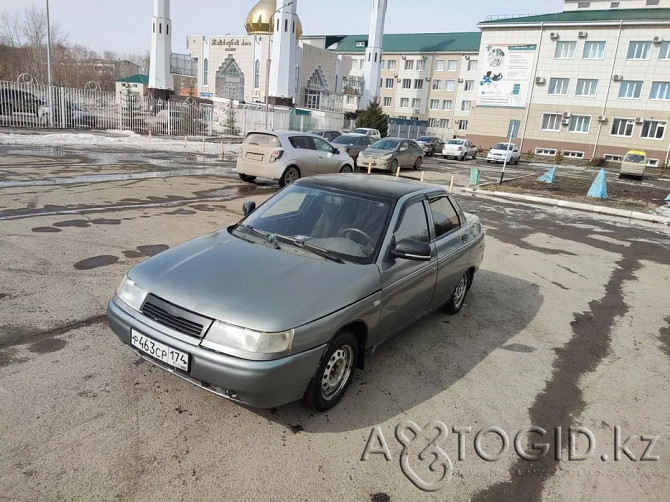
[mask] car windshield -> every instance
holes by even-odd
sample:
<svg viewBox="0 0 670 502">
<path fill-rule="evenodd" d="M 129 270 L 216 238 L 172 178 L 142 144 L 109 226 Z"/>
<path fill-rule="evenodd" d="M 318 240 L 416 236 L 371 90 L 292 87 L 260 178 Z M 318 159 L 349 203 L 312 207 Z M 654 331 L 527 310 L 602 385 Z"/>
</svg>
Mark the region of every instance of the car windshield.
<svg viewBox="0 0 670 502">
<path fill-rule="evenodd" d="M 513 149 L 513 145 L 509 145 L 504 143 L 498 143 L 491 149 L 494 150 L 511 150 Z"/>
<path fill-rule="evenodd" d="M 625 158 L 624 159 L 625 162 L 638 163 L 645 163 L 646 159 L 644 155 L 638 154 L 627 154 Z"/>
<path fill-rule="evenodd" d="M 309 247 L 318 248 L 346 261 L 364 264 L 372 263 L 377 255 L 390 213 L 390 205 L 387 201 L 330 191 L 326 189 L 289 185 L 248 216 L 243 222 L 246 227 L 265 234 L 270 237 L 276 236 L 282 250 L 291 243 L 304 244 L 305 251 L 309 251 Z M 244 228 L 233 230 L 233 235 L 249 240 L 250 235 Z M 258 237 L 260 244 L 267 245 L 267 240 Z"/>
<path fill-rule="evenodd" d="M 386 139 L 382 140 L 378 140 L 369 147 L 373 149 L 387 150 L 391 151 L 396 150 L 400 142 L 397 140 L 391 140 Z"/>
<path fill-rule="evenodd" d="M 455 140 L 451 139 L 453 140 L 449 140 L 447 144 L 452 144 L 459 145 L 463 144 L 463 140 Z"/>
<path fill-rule="evenodd" d="M 349 146 L 356 145 L 359 138 L 358 136 L 353 136 L 341 135 L 332 141 L 333 144 L 347 145 Z"/>
<path fill-rule="evenodd" d="M 357 134 L 367 134 L 368 130 L 363 128 L 357 128 L 350 132 Z"/>
</svg>

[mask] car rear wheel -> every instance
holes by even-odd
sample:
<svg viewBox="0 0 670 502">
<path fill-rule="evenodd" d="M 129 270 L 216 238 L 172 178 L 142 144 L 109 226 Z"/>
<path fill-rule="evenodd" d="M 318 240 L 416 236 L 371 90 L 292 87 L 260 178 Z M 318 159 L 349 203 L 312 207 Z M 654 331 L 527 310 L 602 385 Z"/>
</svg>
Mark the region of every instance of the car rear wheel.
<svg viewBox="0 0 670 502">
<path fill-rule="evenodd" d="M 477 153 L 478 152 L 474 152 L 472 158 L 474 160 L 476 159 Z"/>
<path fill-rule="evenodd" d="M 450 298 L 441 308 L 446 314 L 455 314 L 459 312 L 464 304 L 465 300 L 470 284 L 470 276 L 469 272 L 465 272 L 461 278 Z"/>
<path fill-rule="evenodd" d="M 435 149 L 431 149 L 430 153 L 429 154 L 430 157 L 433 157 L 435 154 Z"/>
<path fill-rule="evenodd" d="M 238 173 L 239 176 L 241 180 L 247 182 L 251 183 L 255 181 L 256 177 L 257 176 L 253 176 L 242 174 L 243 173 Z"/>
<path fill-rule="evenodd" d="M 390 172 L 394 174 L 396 173 L 399 168 L 398 162 L 397 159 L 394 159 L 391 164 L 390 168 Z"/>
<path fill-rule="evenodd" d="M 279 181 L 281 187 L 288 185 L 296 181 L 300 178 L 300 173 L 298 169 L 293 166 L 289 166 L 285 171 Z"/>
<path fill-rule="evenodd" d="M 514 162 L 515 165 L 518 165 L 519 163 L 520 157 L 518 157 Z"/>
<path fill-rule="evenodd" d="M 466 159 L 467 153 L 464 152 L 459 158 L 460 161 L 464 161 Z"/>
<path fill-rule="evenodd" d="M 340 173 L 352 173 L 353 171 L 352 167 L 349 165 L 345 165 L 340 169 Z"/>
<path fill-rule="evenodd" d="M 422 158 L 420 155 L 416 160 L 413 167 L 415 169 L 413 170 L 417 170 L 421 167 L 422 163 Z"/>
<path fill-rule="evenodd" d="M 318 411 L 325 411 L 333 407 L 341 400 L 352 380 L 359 350 L 358 341 L 352 333 L 346 331 L 337 335 L 329 344 L 303 399 L 304 403 Z"/>
</svg>

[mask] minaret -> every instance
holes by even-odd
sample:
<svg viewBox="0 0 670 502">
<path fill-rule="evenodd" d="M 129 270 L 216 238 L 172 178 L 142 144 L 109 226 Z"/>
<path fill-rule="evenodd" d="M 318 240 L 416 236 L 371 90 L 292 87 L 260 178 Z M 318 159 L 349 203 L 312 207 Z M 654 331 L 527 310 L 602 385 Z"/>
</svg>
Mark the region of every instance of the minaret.
<svg viewBox="0 0 670 502">
<path fill-rule="evenodd" d="M 170 18 L 170 0 L 154 0 L 154 4 L 152 24 L 152 37 L 150 59 L 149 82 L 148 89 L 167 90 L 173 90 L 173 80 L 170 71 L 171 45 L 171 40 L 172 24 Z"/>
<path fill-rule="evenodd" d="M 274 15 L 271 66 L 269 85 L 269 96 L 277 99 L 270 100 L 278 104 L 288 105 L 295 103 L 296 76 L 297 52 L 297 40 L 300 30 L 300 22 L 297 15 L 297 0 L 276 0 L 277 9 Z"/>
<path fill-rule="evenodd" d="M 381 71 L 382 49 L 382 43 L 387 5 L 387 0 L 372 0 L 370 27 L 364 65 L 364 85 L 363 94 L 359 104 L 359 109 L 365 109 L 371 101 L 379 97 L 379 86 Z"/>
</svg>

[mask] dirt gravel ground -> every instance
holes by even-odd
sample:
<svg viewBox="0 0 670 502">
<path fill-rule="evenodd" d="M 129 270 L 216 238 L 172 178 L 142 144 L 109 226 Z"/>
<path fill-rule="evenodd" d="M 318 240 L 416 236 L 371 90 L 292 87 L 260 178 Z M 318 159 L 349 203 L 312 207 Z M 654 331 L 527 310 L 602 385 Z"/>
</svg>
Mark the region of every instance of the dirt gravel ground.
<svg viewBox="0 0 670 502">
<path fill-rule="evenodd" d="M 197 175 L 187 166 L 170 165 L 171 173 L 145 178 L 119 180 L 126 170 L 124 163 L 108 163 L 98 169 L 99 181 L 67 180 L 69 175 L 85 176 L 86 159 L 28 157 L 4 152 L 3 177 L 13 183 L 0 192 L 0 501 L 292 500 L 617 501 L 665 501 L 670 490 L 670 380 L 670 236 L 667 228 L 621 224 L 596 216 L 556 209 L 469 198 L 462 199 L 463 208 L 480 216 L 487 236 L 486 257 L 462 312 L 455 317 L 435 312 L 391 339 L 368 360 L 341 403 L 325 414 L 312 413 L 297 402 L 277 409 L 249 409 L 206 392 L 142 360 L 121 343 L 105 324 L 105 304 L 128 268 L 162 250 L 239 220 L 243 199 L 262 201 L 277 190 L 276 184 L 243 185 L 225 165 L 218 174 Z M 452 168 L 428 162 L 430 181 L 448 184 Z M 35 185 L 41 170 L 61 180 L 52 185 Z M 547 443 L 547 454 L 534 461 L 524 460 L 516 450 L 538 454 Z M 593 436 L 593 449 L 584 461 L 577 458 L 588 451 L 587 431 Z M 570 427 L 579 429 L 570 456 Z M 136 174 L 142 169 L 132 162 L 126 172 Z M 532 426 L 544 429 L 545 433 L 523 431 Z M 372 451 L 362 460 L 371 436 Z M 417 479 L 433 491 L 418 489 Z"/>
</svg>

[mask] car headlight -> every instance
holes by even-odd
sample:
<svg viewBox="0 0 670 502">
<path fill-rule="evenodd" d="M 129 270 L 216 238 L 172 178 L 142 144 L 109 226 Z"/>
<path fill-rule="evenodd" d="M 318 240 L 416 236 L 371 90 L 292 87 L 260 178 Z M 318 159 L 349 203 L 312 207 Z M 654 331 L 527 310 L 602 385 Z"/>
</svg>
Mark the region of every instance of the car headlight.
<svg viewBox="0 0 670 502">
<path fill-rule="evenodd" d="M 382 158 L 380 159 L 385 160 L 390 160 L 393 156 L 393 154 L 387 154 L 380 157 Z"/>
<path fill-rule="evenodd" d="M 260 332 L 230 325 L 215 320 L 200 345 L 219 352 L 237 355 L 241 352 L 260 354 L 277 355 L 288 354 L 292 345 L 294 330 L 272 333 Z"/>
<path fill-rule="evenodd" d="M 140 311 L 148 292 L 129 279 L 126 274 L 116 290 L 116 294 L 118 298 L 135 310 Z"/>
</svg>

